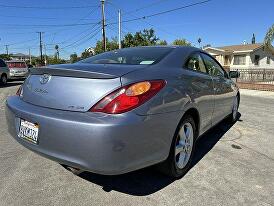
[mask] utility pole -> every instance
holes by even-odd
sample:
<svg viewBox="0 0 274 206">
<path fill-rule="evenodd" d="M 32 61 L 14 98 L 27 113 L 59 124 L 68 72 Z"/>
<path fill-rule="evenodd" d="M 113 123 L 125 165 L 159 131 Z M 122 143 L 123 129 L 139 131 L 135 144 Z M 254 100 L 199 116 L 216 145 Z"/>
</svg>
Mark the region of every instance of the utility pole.
<svg viewBox="0 0 274 206">
<path fill-rule="evenodd" d="M 10 45 L 5 45 L 6 49 L 6 54 L 9 55 L 9 53 L 8 46 Z"/>
<path fill-rule="evenodd" d="M 105 26 L 105 3 L 104 5 L 105 1 L 106 0 L 100 0 L 102 5 L 102 38 L 103 50 L 106 51 L 106 41 Z"/>
<path fill-rule="evenodd" d="M 40 46 L 39 44 L 40 52 L 40 56 L 41 64 L 43 64 L 43 54 L 42 47 L 43 49 L 42 44 L 42 34 L 45 32 L 37 32 L 39 35 Z"/>
<path fill-rule="evenodd" d="M 119 8 L 118 13 L 118 35 L 119 49 L 121 49 L 121 11 Z"/>
<path fill-rule="evenodd" d="M 31 59 L 32 61 L 31 56 L 31 51 L 29 47 L 29 56 L 30 66 L 31 64 Z"/>
<path fill-rule="evenodd" d="M 46 46 L 44 42 L 44 50 L 45 60 L 44 64 L 47 65 L 47 61 L 46 50 Z"/>
</svg>

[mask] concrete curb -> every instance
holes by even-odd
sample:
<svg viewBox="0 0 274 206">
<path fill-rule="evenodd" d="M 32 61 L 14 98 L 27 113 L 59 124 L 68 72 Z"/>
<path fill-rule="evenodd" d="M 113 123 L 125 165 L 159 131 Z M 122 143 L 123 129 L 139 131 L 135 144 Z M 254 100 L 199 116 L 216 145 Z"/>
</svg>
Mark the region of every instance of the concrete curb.
<svg viewBox="0 0 274 206">
<path fill-rule="evenodd" d="M 265 98 L 274 99 L 274 92 L 268 91 L 251 90 L 247 89 L 240 89 L 240 94 L 242 95 L 251 96 Z"/>
</svg>

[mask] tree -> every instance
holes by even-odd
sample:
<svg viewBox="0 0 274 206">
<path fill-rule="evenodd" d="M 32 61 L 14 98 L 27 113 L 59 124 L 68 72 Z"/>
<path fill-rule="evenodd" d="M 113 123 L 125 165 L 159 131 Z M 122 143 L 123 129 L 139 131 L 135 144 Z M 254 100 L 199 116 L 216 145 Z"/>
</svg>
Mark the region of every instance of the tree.
<svg viewBox="0 0 274 206">
<path fill-rule="evenodd" d="M 106 45 L 107 51 L 109 51 L 114 50 L 119 48 L 119 46 L 117 38 L 112 38 L 110 41 L 107 37 L 106 40 Z M 94 49 L 95 54 L 98 54 L 104 52 L 103 50 L 102 41 L 97 41 L 96 45 Z"/>
<path fill-rule="evenodd" d="M 92 53 L 86 50 L 85 51 L 81 53 L 81 59 L 84 59 L 89 57 L 93 55 Z"/>
<path fill-rule="evenodd" d="M 157 45 L 167 45 L 168 44 L 166 40 L 161 40 L 157 42 Z"/>
<path fill-rule="evenodd" d="M 76 53 L 72 54 L 70 56 L 70 62 L 73 63 L 77 62 L 79 59 Z"/>
<path fill-rule="evenodd" d="M 48 64 L 63 64 L 67 62 L 63 59 L 57 58 L 56 56 L 52 57 L 53 56 L 47 56 Z"/>
<path fill-rule="evenodd" d="M 155 34 L 155 32 L 152 28 L 150 29 L 145 29 L 142 31 L 137 32 L 133 35 L 130 33 L 126 34 L 122 42 L 122 47 L 128 47 L 143 46 L 147 46 L 156 45 L 159 39 Z"/>
<path fill-rule="evenodd" d="M 274 23 L 269 29 L 266 34 L 264 39 L 264 43 L 265 47 L 269 50 L 274 54 L 274 49 L 272 45 L 272 43 L 274 39 Z"/>
<path fill-rule="evenodd" d="M 191 43 L 187 41 L 188 40 L 181 38 L 183 39 L 175 39 L 172 44 L 174 45 L 185 46 L 191 46 Z"/>
<path fill-rule="evenodd" d="M 6 61 L 11 60 L 11 56 L 7 54 L 0 54 L 0 58 Z"/>
<path fill-rule="evenodd" d="M 201 38 L 197 38 L 199 39 L 197 40 L 199 45 L 199 48 L 202 40 Z"/>
</svg>

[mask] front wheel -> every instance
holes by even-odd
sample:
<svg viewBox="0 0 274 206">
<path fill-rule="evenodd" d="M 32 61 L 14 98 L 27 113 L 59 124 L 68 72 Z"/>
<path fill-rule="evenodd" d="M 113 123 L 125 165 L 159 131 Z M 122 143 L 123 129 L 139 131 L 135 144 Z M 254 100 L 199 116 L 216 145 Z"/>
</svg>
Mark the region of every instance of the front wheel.
<svg viewBox="0 0 274 206">
<path fill-rule="evenodd" d="M 238 116 L 239 100 L 239 95 L 237 95 L 234 100 L 233 103 L 232 108 L 232 112 L 230 116 L 230 122 L 234 123 L 235 122 L 238 120 Z"/>
<path fill-rule="evenodd" d="M 196 126 L 194 121 L 192 117 L 188 115 L 183 118 L 183 119 L 174 136 L 168 159 L 163 163 L 162 162 L 161 168 L 162 172 L 163 172 L 168 175 L 177 178 L 182 177 L 189 169 L 190 168 L 193 157 L 195 147 L 196 133 Z"/>
<path fill-rule="evenodd" d="M 0 84 L 5 85 L 7 84 L 7 76 L 4 74 L 3 74 L 0 79 Z"/>
</svg>

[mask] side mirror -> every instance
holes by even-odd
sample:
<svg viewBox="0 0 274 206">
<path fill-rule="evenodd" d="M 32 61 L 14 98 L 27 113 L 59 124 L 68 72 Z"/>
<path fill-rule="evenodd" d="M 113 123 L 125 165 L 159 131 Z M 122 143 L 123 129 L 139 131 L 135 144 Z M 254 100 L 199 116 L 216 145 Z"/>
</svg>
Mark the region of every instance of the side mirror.
<svg viewBox="0 0 274 206">
<path fill-rule="evenodd" d="M 229 74 L 230 78 L 239 78 L 240 76 L 240 72 L 236 71 L 230 71 Z"/>
</svg>

